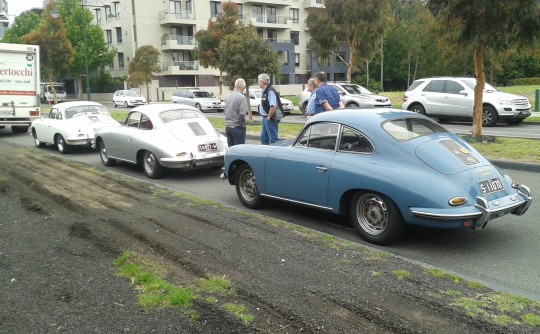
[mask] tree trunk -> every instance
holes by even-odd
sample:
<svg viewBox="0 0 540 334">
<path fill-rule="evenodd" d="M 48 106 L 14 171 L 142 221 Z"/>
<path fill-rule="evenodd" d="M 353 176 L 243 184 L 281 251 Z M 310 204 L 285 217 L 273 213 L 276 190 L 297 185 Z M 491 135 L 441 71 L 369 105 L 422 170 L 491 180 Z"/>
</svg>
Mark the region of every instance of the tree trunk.
<svg viewBox="0 0 540 334">
<path fill-rule="evenodd" d="M 250 101 L 249 94 L 249 85 L 246 85 L 246 95 L 248 111 L 248 122 L 251 123 L 253 122 L 253 114 L 252 114 Z"/>
<path fill-rule="evenodd" d="M 219 74 L 219 98 L 221 102 L 222 99 L 222 95 L 223 79 L 223 73 L 220 69 Z"/>
<path fill-rule="evenodd" d="M 409 87 L 411 83 L 410 79 L 411 73 L 411 54 L 409 51 L 408 56 L 408 74 L 407 83 L 407 87 Z"/>
<path fill-rule="evenodd" d="M 349 51 L 350 53 L 349 57 L 349 61 L 347 65 L 347 74 L 346 81 L 348 82 L 352 82 L 352 71 L 354 63 L 354 53 L 355 49 L 353 47 L 349 47 Z"/>
<path fill-rule="evenodd" d="M 82 74 L 81 76 L 80 74 L 76 76 L 77 85 L 78 91 L 78 99 L 81 100 L 83 99 L 83 89 L 82 78 Z"/>
<path fill-rule="evenodd" d="M 482 108 L 483 92 L 485 84 L 485 75 L 483 62 L 484 52 L 484 42 L 480 41 L 478 45 L 476 46 L 474 56 L 474 62 L 476 82 L 474 93 L 473 123 L 472 137 L 479 138 L 482 136 Z"/>
<path fill-rule="evenodd" d="M 381 62 L 380 77 L 380 81 L 381 91 L 384 91 L 383 80 L 384 82 L 384 39 L 381 39 Z"/>
<path fill-rule="evenodd" d="M 366 88 L 370 89 L 369 88 L 369 68 L 370 60 L 366 60 Z"/>
</svg>

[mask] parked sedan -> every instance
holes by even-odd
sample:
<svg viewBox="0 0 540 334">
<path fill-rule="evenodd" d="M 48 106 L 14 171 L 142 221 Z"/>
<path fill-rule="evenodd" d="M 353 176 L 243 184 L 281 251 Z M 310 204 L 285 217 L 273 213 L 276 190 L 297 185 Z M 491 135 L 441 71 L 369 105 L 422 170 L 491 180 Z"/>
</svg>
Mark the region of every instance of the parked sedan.
<svg viewBox="0 0 540 334">
<path fill-rule="evenodd" d="M 143 96 L 136 92 L 131 90 L 119 90 L 114 93 L 113 98 L 113 102 L 114 108 L 121 104 L 127 108 L 133 106 L 135 106 L 147 104 L 147 100 Z"/>
<path fill-rule="evenodd" d="M 229 148 L 225 160 L 225 171 L 222 176 L 235 186 L 240 200 L 248 208 L 261 208 L 267 198 L 282 200 L 340 214 L 347 214 L 363 239 L 376 244 L 388 244 L 398 239 L 407 224 L 447 229 L 470 228 L 482 230 L 490 220 L 509 214 L 522 215 L 528 210 L 532 200 L 530 189 L 519 182 L 515 182 L 502 171 L 494 166 L 466 142 L 427 117 L 410 112 L 384 108 L 340 110 L 319 114 L 309 119 L 297 138 L 272 145 L 240 145 Z"/>
<path fill-rule="evenodd" d="M 250 101 L 250 105 L 252 113 L 258 113 L 259 111 L 259 106 L 261 102 L 262 94 L 262 89 L 250 89 L 249 92 Z M 292 113 L 293 109 L 293 104 L 290 100 L 280 97 L 283 108 L 284 113 L 288 115 L 288 114 Z"/>
<path fill-rule="evenodd" d="M 84 101 L 73 101 L 60 103 L 52 106 L 47 117 L 42 117 L 33 121 L 31 125 L 31 131 L 35 144 L 38 148 L 42 148 L 49 144 L 55 145 L 61 154 L 68 153 L 74 146 L 85 146 L 90 147 L 94 144 L 95 132 L 102 127 L 116 127 L 120 124 L 112 118 L 104 106 L 96 102 Z"/>
<path fill-rule="evenodd" d="M 189 106 L 178 104 L 157 104 L 136 107 L 128 115 L 122 126 L 114 128 L 104 128 L 96 134 L 96 144 L 102 161 L 105 166 L 114 166 L 119 161 L 142 165 L 145 173 L 149 178 L 159 178 L 163 173 L 165 168 L 169 168 L 185 170 L 204 168 L 221 168 L 224 163 L 224 157 L 227 147 L 227 139 L 215 129 L 205 116 L 197 109 Z"/>
</svg>

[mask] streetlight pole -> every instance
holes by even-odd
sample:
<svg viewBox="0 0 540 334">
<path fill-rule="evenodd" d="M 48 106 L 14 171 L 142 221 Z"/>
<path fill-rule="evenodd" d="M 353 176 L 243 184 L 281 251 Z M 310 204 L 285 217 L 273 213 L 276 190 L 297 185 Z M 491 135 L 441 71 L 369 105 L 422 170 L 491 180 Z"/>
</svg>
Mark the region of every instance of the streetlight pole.
<svg viewBox="0 0 540 334">
<path fill-rule="evenodd" d="M 83 38 L 84 52 L 85 74 L 86 86 L 87 100 L 91 102 L 91 91 L 89 79 L 89 74 L 88 53 L 87 39 L 86 26 L 87 24 L 85 18 L 84 7 L 89 7 L 100 8 L 102 7 L 106 9 L 109 5 L 104 5 L 100 6 L 84 4 L 81 0 L 81 6 L 83 18 L 82 26 Z M 54 2 L 54 5 L 67 6 L 73 7 L 78 5 L 75 4 Z M 51 16 L 55 19 L 58 18 L 59 14 L 54 8 L 51 12 Z M 109 15 L 113 16 L 111 12 L 109 10 Z"/>
</svg>

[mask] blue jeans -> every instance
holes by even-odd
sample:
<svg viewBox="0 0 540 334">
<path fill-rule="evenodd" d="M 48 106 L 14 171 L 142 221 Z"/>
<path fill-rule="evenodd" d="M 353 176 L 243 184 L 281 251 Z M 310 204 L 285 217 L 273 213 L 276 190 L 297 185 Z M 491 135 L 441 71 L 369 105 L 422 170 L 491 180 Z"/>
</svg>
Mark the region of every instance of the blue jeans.
<svg viewBox="0 0 540 334">
<path fill-rule="evenodd" d="M 267 145 L 278 141 L 278 129 L 279 121 L 277 122 L 272 120 L 268 120 L 267 116 L 263 116 L 262 120 L 261 141 L 262 145 Z"/>
<path fill-rule="evenodd" d="M 246 133 L 246 129 L 244 127 L 240 126 L 238 127 L 226 127 L 226 131 L 227 141 L 229 147 L 240 144 L 245 144 Z"/>
</svg>

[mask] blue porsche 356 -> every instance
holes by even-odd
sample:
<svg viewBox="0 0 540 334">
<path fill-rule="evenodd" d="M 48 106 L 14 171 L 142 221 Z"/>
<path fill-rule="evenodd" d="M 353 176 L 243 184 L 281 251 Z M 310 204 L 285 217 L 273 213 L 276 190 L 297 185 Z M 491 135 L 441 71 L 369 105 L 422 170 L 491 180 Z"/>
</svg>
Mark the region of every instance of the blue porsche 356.
<svg viewBox="0 0 540 334">
<path fill-rule="evenodd" d="M 412 112 L 378 108 L 374 109 L 348 109 L 322 113 L 310 118 L 296 139 L 279 142 L 273 145 L 241 145 L 230 147 L 225 158 L 225 171 L 221 178 L 227 178 L 231 185 L 236 185 L 237 194 L 244 205 L 250 208 L 260 208 L 267 198 L 278 199 L 350 216 L 352 223 L 364 239 L 375 244 L 389 244 L 400 237 L 406 224 L 448 229 L 466 228 L 483 229 L 490 220 L 509 214 L 522 215 L 528 210 L 532 200 L 530 188 L 513 180 L 501 170 L 494 166 L 466 142 L 427 117 Z"/>
</svg>

